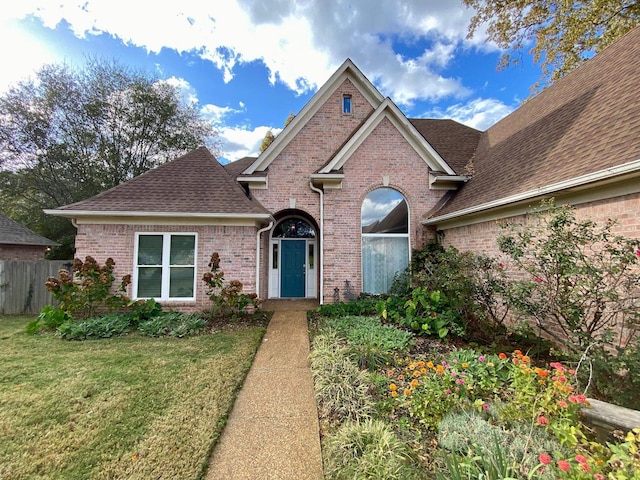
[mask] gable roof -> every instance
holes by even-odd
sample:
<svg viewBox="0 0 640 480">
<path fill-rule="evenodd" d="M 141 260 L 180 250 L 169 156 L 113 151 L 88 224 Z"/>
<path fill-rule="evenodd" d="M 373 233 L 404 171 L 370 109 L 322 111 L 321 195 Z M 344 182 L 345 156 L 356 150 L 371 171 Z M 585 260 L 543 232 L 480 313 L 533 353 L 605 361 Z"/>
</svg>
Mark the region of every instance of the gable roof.
<svg viewBox="0 0 640 480">
<path fill-rule="evenodd" d="M 257 157 L 244 157 L 242 158 L 224 165 L 223 166 L 225 170 L 231 177 L 231 178 L 235 179 L 255 161 Z"/>
<path fill-rule="evenodd" d="M 246 170 L 242 175 L 251 175 L 257 172 L 264 172 L 286 146 L 299 132 L 309 120 L 344 81 L 348 79 L 357 87 L 368 101 L 376 108 L 385 99 L 375 87 L 362 73 L 351 60 L 347 59 L 341 66 L 315 94 L 312 98 L 265 150 Z"/>
<path fill-rule="evenodd" d="M 31 246 L 58 246 L 59 244 L 40 235 L 32 231 L 19 223 L 0 213 L 0 244 L 20 245 Z"/>
<path fill-rule="evenodd" d="M 472 159 L 481 136 L 482 132 L 450 119 L 408 119 L 411 123 L 451 168 L 459 175 L 465 175 L 470 173 L 465 169 Z"/>
<path fill-rule="evenodd" d="M 388 118 L 392 123 L 422 158 L 432 171 L 444 172 L 450 175 L 456 175 L 456 173 L 427 141 L 424 136 L 420 135 L 413 125 L 390 99 L 386 98 L 375 110 L 340 149 L 326 165 L 319 170 L 319 174 L 327 174 L 341 169 L 355 151 L 369 136 L 384 118 Z"/>
<path fill-rule="evenodd" d="M 431 224 L 556 192 L 625 174 L 637 174 L 640 170 L 640 100 L 638 92 L 640 77 L 640 28 L 636 28 L 610 46 L 526 103 L 482 134 L 471 166 L 475 172 L 473 177 L 435 216 L 422 223 Z"/>
<path fill-rule="evenodd" d="M 204 146 L 95 196 L 85 200 L 45 212 L 55 215 L 75 218 L 85 216 L 170 216 L 211 217 L 269 218 L 270 214 L 260 203 L 247 197 L 239 184 L 232 179 L 222 166 Z"/>
</svg>

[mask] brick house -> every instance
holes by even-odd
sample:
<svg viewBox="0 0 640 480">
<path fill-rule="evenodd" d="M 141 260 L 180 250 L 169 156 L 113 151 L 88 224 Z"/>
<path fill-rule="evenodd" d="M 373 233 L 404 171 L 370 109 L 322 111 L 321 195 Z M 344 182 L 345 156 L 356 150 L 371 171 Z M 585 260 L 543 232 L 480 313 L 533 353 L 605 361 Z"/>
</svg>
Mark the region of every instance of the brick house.
<svg viewBox="0 0 640 480">
<path fill-rule="evenodd" d="M 133 272 L 132 297 L 159 299 L 176 309 L 197 310 L 208 304 L 202 279 L 212 252 L 219 252 L 226 280 L 240 279 L 246 292 L 257 292 L 261 298 L 317 298 L 322 304 L 345 298 L 346 293 L 387 291 L 395 274 L 408 264 L 411 253 L 439 232 L 445 244 L 495 254 L 496 219 L 521 215 L 548 196 L 576 205 L 580 213 L 598 220 L 616 217 L 625 236 L 640 237 L 640 100 L 637 87 L 640 76 L 640 29 L 636 29 L 483 133 L 450 120 L 409 119 L 347 59 L 259 157 L 242 159 L 222 167 L 204 146 L 93 198 L 46 212 L 73 218 L 78 228 L 76 247 L 78 256 L 93 255 L 99 262 L 114 257 L 118 276 Z"/>
<path fill-rule="evenodd" d="M 45 254 L 48 249 L 59 244 L 40 235 L 39 235 L 15 221 L 0 213 L 0 260 L 40 260 L 44 259 Z"/>
</svg>

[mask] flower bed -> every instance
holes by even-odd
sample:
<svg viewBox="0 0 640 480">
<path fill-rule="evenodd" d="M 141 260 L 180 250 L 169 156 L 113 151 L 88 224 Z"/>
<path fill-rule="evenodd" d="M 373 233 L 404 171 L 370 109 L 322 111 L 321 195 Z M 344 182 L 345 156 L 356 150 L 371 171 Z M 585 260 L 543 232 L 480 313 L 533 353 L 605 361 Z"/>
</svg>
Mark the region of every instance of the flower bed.
<svg viewBox="0 0 640 480">
<path fill-rule="evenodd" d="M 389 333 L 374 327 L 372 318 L 352 317 L 347 321 L 342 317 L 340 328 L 334 328 L 332 320 L 322 321 L 313 342 L 312 363 L 316 385 L 325 385 L 317 392 L 325 452 L 349 451 L 342 460 L 326 458 L 328 478 L 493 478 L 640 479 L 640 430 L 628 431 L 615 443 L 599 443 L 580 419 L 580 410 L 588 405 L 587 398 L 576 389 L 574 369 L 557 361 L 546 365 L 534 365 L 526 353 L 518 350 L 508 353 L 490 354 L 467 348 L 458 348 L 446 353 L 441 352 L 413 354 L 409 345 L 394 347 L 387 342 L 376 363 L 361 371 L 360 352 L 367 351 L 370 358 L 375 347 L 376 333 L 369 335 L 366 348 L 353 342 L 363 341 L 343 333 L 357 329 L 358 318 L 368 325 L 367 329 L 390 338 Z M 340 356 L 341 375 L 326 379 L 326 362 L 329 344 L 333 362 Z M 344 328 L 344 322 L 350 323 L 352 328 Z M 335 382 L 327 389 L 327 380 Z M 392 450 L 383 445 L 397 445 Z M 380 470 L 386 464 L 391 470 Z M 347 418 L 341 412 L 351 412 Z"/>
</svg>

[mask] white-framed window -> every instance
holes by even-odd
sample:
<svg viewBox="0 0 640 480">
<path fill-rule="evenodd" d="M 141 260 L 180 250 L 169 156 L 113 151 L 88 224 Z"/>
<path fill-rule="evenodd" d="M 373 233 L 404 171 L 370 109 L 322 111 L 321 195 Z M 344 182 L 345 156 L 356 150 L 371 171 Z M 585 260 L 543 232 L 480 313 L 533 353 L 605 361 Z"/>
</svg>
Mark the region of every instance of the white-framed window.
<svg viewBox="0 0 640 480">
<path fill-rule="evenodd" d="M 392 285 L 396 275 L 400 273 L 408 266 L 410 254 L 408 205 L 403 195 L 399 192 L 391 188 L 384 187 L 372 191 L 364 200 L 361 208 L 362 248 L 362 266 L 363 292 L 374 294 L 387 293 Z"/>
<path fill-rule="evenodd" d="M 140 299 L 153 298 L 159 300 L 195 300 L 196 272 L 196 255 L 197 233 L 136 233 L 135 256 L 134 297 Z"/>
<path fill-rule="evenodd" d="M 352 99 L 351 95 L 343 95 L 342 100 L 342 110 L 343 114 L 351 114 L 352 112 Z"/>
</svg>

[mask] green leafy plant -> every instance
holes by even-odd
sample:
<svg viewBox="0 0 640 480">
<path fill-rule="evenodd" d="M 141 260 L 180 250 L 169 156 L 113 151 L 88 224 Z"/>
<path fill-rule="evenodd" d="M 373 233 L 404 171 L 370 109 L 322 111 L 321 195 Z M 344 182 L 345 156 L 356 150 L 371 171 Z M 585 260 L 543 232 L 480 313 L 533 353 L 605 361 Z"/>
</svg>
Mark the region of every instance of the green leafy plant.
<svg viewBox="0 0 640 480">
<path fill-rule="evenodd" d="M 361 422 L 347 422 L 332 436 L 325 440 L 323 447 L 324 469 L 327 478 L 340 479 L 392 479 L 402 480 L 423 478 L 420 473 L 412 463 L 407 445 L 398 438 L 391 427 L 383 421 L 377 420 L 365 420 Z"/>
<path fill-rule="evenodd" d="M 331 423 L 338 423 L 348 420 L 362 420 L 370 417 L 373 409 L 373 400 L 368 393 L 373 384 L 370 374 L 360 368 L 351 358 L 349 349 L 339 338 L 335 331 L 329 329 L 313 338 L 313 346 L 310 356 L 310 363 L 315 389 L 315 393 L 320 417 Z"/>
<path fill-rule="evenodd" d="M 141 335 L 154 337 L 169 336 L 181 337 L 192 336 L 200 333 L 206 328 L 206 321 L 197 314 L 184 314 L 177 312 L 165 312 L 142 321 L 138 326 L 138 331 Z"/>
<path fill-rule="evenodd" d="M 392 355 L 405 351 L 409 346 L 413 335 L 392 325 L 383 325 L 377 317 L 346 316 L 327 323 L 342 337 L 346 340 L 351 354 L 361 368 L 374 370 L 385 364 Z"/>
<path fill-rule="evenodd" d="M 31 322 L 29 322 L 25 328 L 26 333 L 34 334 L 44 330 L 50 331 L 54 331 L 61 325 L 71 320 L 71 319 L 67 312 L 58 308 L 51 306 L 44 306 L 37 318 Z"/>
<path fill-rule="evenodd" d="M 58 327 L 58 331 L 61 337 L 68 340 L 81 340 L 105 338 L 109 338 L 128 334 L 133 331 L 135 327 L 131 322 L 130 318 L 125 315 L 112 313 L 80 321 L 69 321 L 64 323 Z"/>
</svg>

